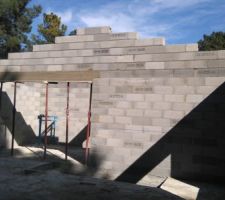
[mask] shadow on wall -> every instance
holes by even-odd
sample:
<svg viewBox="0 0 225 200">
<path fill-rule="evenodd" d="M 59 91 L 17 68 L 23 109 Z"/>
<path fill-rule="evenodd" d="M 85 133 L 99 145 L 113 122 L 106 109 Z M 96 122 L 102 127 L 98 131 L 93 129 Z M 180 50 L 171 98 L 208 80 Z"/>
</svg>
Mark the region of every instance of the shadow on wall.
<svg viewBox="0 0 225 200">
<path fill-rule="evenodd" d="M 30 144 L 34 142 L 36 137 L 34 132 L 32 128 L 28 125 L 26 123 L 21 113 L 16 111 L 15 124 L 15 141 L 16 141 L 18 145 L 25 145 Z M 10 133 L 11 131 L 12 133 L 12 121 L 13 115 L 12 111 L 13 109 L 13 105 L 9 97 L 6 92 L 2 92 L 2 106 L 0 114 L 0 116 L 2 120 L 4 125 L 6 126 Z"/>
<path fill-rule="evenodd" d="M 6 136 L 7 130 L 12 131 L 12 121 L 13 113 L 12 115 L 13 105 L 9 97 L 6 92 L 2 92 L 1 97 L 1 108 L 0 112 L 1 124 L 0 136 L 1 138 L 4 142 L 3 142 L 2 146 L 6 146 Z M 15 126 L 15 139 L 18 145 L 22 145 L 29 144 L 33 142 L 35 138 L 35 134 L 31 127 L 27 125 L 21 113 L 16 111 Z M 5 72 L 1 74 L 0 80 L 3 82 L 12 82 L 18 79 L 19 78 L 17 74 L 9 72 Z"/>
<path fill-rule="evenodd" d="M 83 148 L 82 144 L 86 141 L 87 125 L 85 125 L 81 131 L 69 142 L 68 147 L 68 156 L 74 159 L 87 167 L 85 169 L 82 173 L 77 173 L 73 170 L 71 170 L 73 174 L 74 173 L 80 175 L 96 176 L 102 178 L 106 179 L 110 179 L 109 173 L 108 175 L 107 172 L 99 171 L 101 165 L 105 158 L 105 155 L 102 154 L 95 149 L 92 148 L 89 152 L 87 163 L 86 164 L 85 157 L 85 148 Z M 58 145 L 50 146 L 47 148 L 52 149 L 50 148 L 56 149 L 62 152 L 65 152 L 65 143 L 61 143 Z"/>
<path fill-rule="evenodd" d="M 69 147 L 68 152 L 68 156 L 69 156 L 83 164 L 85 164 L 85 148 L 83 148 L 82 144 L 86 141 L 87 125 L 85 125 L 83 129 L 70 141 L 68 145 Z M 89 152 L 88 163 L 88 167 L 92 169 L 93 171 L 97 172 L 97 170 L 101 164 L 104 159 L 104 156 L 99 153 L 94 149 L 93 149 Z M 59 145 L 55 146 L 55 148 L 63 152 L 65 147 L 65 143 L 59 143 L 62 145 Z"/>
<path fill-rule="evenodd" d="M 5 125 L 4 126 L 4 122 L 0 117 L 0 150 L 2 148 L 6 148 L 7 146 L 7 134 L 6 136 L 7 132 L 7 129 Z"/>
<path fill-rule="evenodd" d="M 178 179 L 192 180 L 217 181 L 224 182 L 225 178 L 225 102 L 225 83 L 220 86 L 179 122 L 164 136 L 155 144 L 150 148 L 130 166 L 115 180 L 136 183 L 140 180 L 168 156 L 171 155 L 171 176 Z"/>
<path fill-rule="evenodd" d="M 82 145 L 85 140 L 86 140 L 87 126 L 87 125 L 69 142 L 69 145 L 72 146 L 81 147 L 82 149 Z"/>
</svg>

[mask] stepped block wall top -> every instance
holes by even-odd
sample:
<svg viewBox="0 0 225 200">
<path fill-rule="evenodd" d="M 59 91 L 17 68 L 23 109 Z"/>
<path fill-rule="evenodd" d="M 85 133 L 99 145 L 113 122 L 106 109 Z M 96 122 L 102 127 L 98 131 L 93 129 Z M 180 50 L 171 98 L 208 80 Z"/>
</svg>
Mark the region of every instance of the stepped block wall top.
<svg viewBox="0 0 225 200">
<path fill-rule="evenodd" d="M 93 81 L 91 145 L 94 156 L 99 155 L 98 168 L 104 176 L 114 179 L 136 183 L 149 174 L 160 176 L 171 176 L 185 179 L 224 180 L 225 176 L 224 166 L 225 160 L 224 154 L 225 140 L 224 134 L 225 126 L 225 94 L 225 50 L 199 52 L 197 44 L 166 45 L 164 38 L 157 38 L 143 39 L 138 37 L 137 33 L 132 32 L 120 33 L 113 33 L 110 27 L 96 27 L 90 28 L 78 29 L 75 36 L 56 37 L 54 44 L 35 45 L 32 52 L 10 53 L 8 59 L 0 60 L 0 77 L 6 76 L 3 72 L 8 71 L 19 80 L 26 81 L 40 81 L 44 80 L 59 81 Z M 70 140 L 85 126 L 89 94 L 89 89 L 87 85 L 78 86 L 74 83 L 71 92 L 71 101 L 75 102 L 71 114 L 74 124 L 71 125 Z M 65 82 L 52 87 L 50 104 L 52 109 L 50 113 L 59 115 L 63 120 L 64 110 L 60 106 L 65 105 Z M 20 112 L 24 114 L 27 121 L 35 128 L 34 119 L 24 108 L 21 100 Z M 64 141 L 64 121 L 62 120 L 59 128 L 60 136 L 60 141 Z M 36 104 L 38 108 L 30 106 L 30 110 L 43 110 L 38 100 Z M 21 87 L 21 93 L 26 97 L 26 87 Z M 8 74 L 6 80 L 10 79 Z M 12 92 L 12 88 L 7 90 Z"/>
<path fill-rule="evenodd" d="M 106 27 L 101 27 L 85 28 L 81 28 L 77 29 L 77 35 L 88 35 L 99 34 L 110 33 L 112 32 L 110 27 L 108 26 L 104 26 Z"/>
</svg>

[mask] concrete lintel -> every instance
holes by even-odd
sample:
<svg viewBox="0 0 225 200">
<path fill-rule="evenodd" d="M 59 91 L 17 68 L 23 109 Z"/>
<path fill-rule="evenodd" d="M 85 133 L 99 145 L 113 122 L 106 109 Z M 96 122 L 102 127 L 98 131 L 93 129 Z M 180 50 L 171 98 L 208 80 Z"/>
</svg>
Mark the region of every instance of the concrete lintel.
<svg viewBox="0 0 225 200">
<path fill-rule="evenodd" d="M 33 82 L 40 81 L 82 81 L 84 82 L 87 81 L 87 82 L 91 81 L 96 78 L 98 78 L 100 77 L 100 73 L 96 71 L 93 71 L 89 70 L 91 71 L 72 72 L 26 72 L 1 72 L 0 75 L 0 81 L 8 82 L 15 81 L 29 81 Z"/>
</svg>

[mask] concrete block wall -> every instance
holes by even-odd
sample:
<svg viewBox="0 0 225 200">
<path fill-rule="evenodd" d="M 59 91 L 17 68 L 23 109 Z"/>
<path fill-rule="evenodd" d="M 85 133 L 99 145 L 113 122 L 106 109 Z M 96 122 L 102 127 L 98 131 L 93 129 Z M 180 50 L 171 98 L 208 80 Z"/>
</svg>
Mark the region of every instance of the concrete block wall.
<svg viewBox="0 0 225 200">
<path fill-rule="evenodd" d="M 85 128 L 87 124 L 87 120 L 89 101 L 90 87 L 89 83 L 70 83 L 69 108 L 69 143 Z M 56 135 L 60 142 L 64 143 L 65 141 L 66 123 L 65 125 L 66 119 L 67 88 L 66 83 L 58 83 L 57 85 L 53 84 L 49 86 L 49 107 L 48 111 L 50 116 L 57 116 L 56 129 Z M 41 108 L 43 114 L 44 112 L 44 108 L 45 100 L 43 97 L 41 100 L 42 107 Z M 41 92 L 44 97 L 45 93 L 45 89 Z"/>
<path fill-rule="evenodd" d="M 114 178 L 124 172 L 138 160 L 143 158 L 142 162 L 140 161 L 137 168 L 148 170 L 149 174 L 160 176 L 174 176 L 182 178 L 191 178 L 195 177 L 202 178 L 215 177 L 219 169 L 221 173 L 221 165 L 224 161 L 224 141 L 223 131 L 225 127 L 221 124 L 216 130 L 208 128 L 216 127 L 225 116 L 224 110 L 216 106 L 216 102 L 223 100 L 224 77 L 178 77 L 167 77 L 133 78 L 126 79 L 122 78 L 114 78 L 100 79 L 94 82 L 93 104 L 92 147 L 95 147 L 100 154 L 105 153 L 105 159 L 101 167 L 107 172 L 113 174 Z M 150 167 L 147 159 L 142 157 L 146 151 L 150 160 L 158 156 L 161 157 L 157 164 Z M 155 148 L 158 148 L 158 152 L 151 153 Z M 205 158 L 210 164 L 202 162 Z M 206 144 L 209 143 L 210 147 Z"/>
<path fill-rule="evenodd" d="M 37 116 L 39 115 L 41 106 L 40 101 L 41 96 L 40 93 L 41 85 L 37 83 L 17 83 L 16 90 L 16 109 L 15 138 L 15 142 L 20 145 L 24 144 L 28 144 L 34 142 L 35 135 L 38 131 L 38 123 Z M 3 83 L 3 87 L 1 113 L 1 118 L 5 127 L 8 131 L 7 138 L 11 138 L 12 120 L 13 105 L 14 97 L 14 83 L 7 82 Z M 10 140 L 10 145 L 6 146 L 11 146 L 11 139 Z"/>
<path fill-rule="evenodd" d="M 224 104 L 225 56 L 225 51 L 213 51 L 199 52 L 197 44 L 166 45 L 164 38 L 141 39 L 134 33 L 112 33 L 110 27 L 97 27 L 93 28 L 78 29 L 76 36 L 57 37 L 54 44 L 34 45 L 33 52 L 15 53 L 9 54 L 9 59 L 0 61 L 0 71 L 27 72 L 58 72 L 69 71 L 98 72 L 99 78 L 93 80 L 92 122 L 91 137 L 92 152 L 99 154 L 102 159 L 99 166 L 99 170 L 114 178 L 118 177 L 118 180 L 123 180 L 137 182 L 146 175 L 150 173 L 159 176 L 170 176 L 184 178 L 209 179 L 225 179 L 224 167 L 225 161 L 224 152 L 224 118 L 225 108 Z M 88 97 L 88 86 L 73 84 L 71 92 L 71 114 L 72 118 L 70 138 L 74 137 L 85 124 L 85 115 L 87 111 Z M 61 141 L 64 141 L 65 117 L 65 91 L 64 82 L 50 87 L 50 114 L 60 116 L 58 125 Z M 43 87 L 40 96 L 45 95 Z M 39 109 L 43 112 L 43 108 Z"/>
<path fill-rule="evenodd" d="M 35 138 L 39 133 L 39 126 L 38 115 L 45 114 L 45 96 L 46 88 L 44 83 L 33 83 L 25 82 L 23 83 L 17 83 L 16 106 L 16 120 L 16 143 L 20 144 L 31 144 L 35 142 Z M 70 106 L 69 125 L 69 143 L 80 133 L 80 131 L 84 129 L 87 124 L 87 118 L 89 102 L 90 87 L 89 83 L 70 83 L 70 97 L 69 102 Z M 57 84 L 49 84 L 48 105 L 48 114 L 51 116 L 55 116 L 58 118 L 56 124 L 56 138 L 57 136 L 60 142 L 65 143 L 65 135 L 66 105 L 67 91 L 66 84 L 68 83 L 59 83 Z M 8 123 L 7 129 L 11 130 L 12 126 L 12 113 L 14 93 L 14 83 L 3 83 L 3 94 L 7 96 L 7 98 L 4 98 L 2 104 L 2 110 L 1 114 L 2 124 L 7 121 Z M 8 138 L 7 142 L 9 148 L 10 147 L 11 141 L 11 134 L 9 130 L 7 134 Z M 1 135 L 5 135 L 5 132 L 1 130 Z M 11 104 L 6 109 L 5 105 L 7 104 Z M 44 129 L 44 121 L 42 127 L 42 132 Z M 50 123 L 48 121 L 48 126 Z"/>
</svg>

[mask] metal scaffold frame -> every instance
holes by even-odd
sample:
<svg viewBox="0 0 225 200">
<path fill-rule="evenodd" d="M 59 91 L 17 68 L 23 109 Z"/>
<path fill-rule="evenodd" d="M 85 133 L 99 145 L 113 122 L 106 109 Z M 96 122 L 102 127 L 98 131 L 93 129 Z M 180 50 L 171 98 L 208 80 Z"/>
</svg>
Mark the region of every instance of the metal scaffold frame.
<svg viewBox="0 0 225 200">
<path fill-rule="evenodd" d="M 69 113 L 70 107 L 69 109 L 70 93 L 70 83 L 73 82 L 79 82 L 88 83 L 90 84 L 90 88 L 88 112 L 86 139 L 85 148 L 85 164 L 88 164 L 89 150 L 90 149 L 89 145 L 91 126 L 91 113 L 92 93 L 92 89 L 93 83 L 89 81 L 73 81 L 69 82 L 66 82 L 66 86 L 67 90 L 66 95 L 66 110 L 65 114 L 66 118 L 65 143 L 65 160 L 69 159 L 68 158 L 68 148 L 69 128 Z M 12 114 L 12 129 L 11 150 L 11 156 L 14 156 L 14 150 L 15 130 L 16 111 L 17 89 L 17 84 L 20 82 L 14 81 L 13 105 Z M 49 103 L 48 105 L 49 91 L 49 84 L 58 84 L 59 82 L 56 82 L 44 81 L 45 87 L 45 116 L 44 114 L 45 119 L 49 118 L 48 117 L 48 109 Z M 44 141 L 44 145 L 43 149 L 44 149 L 43 155 L 43 159 L 45 160 L 47 156 L 47 146 L 48 142 L 47 135 L 48 120 L 46 120 L 45 120 Z M 0 111 L 2 107 L 2 100 L 3 86 L 4 82 L 2 81 L 1 80 L 0 89 Z M 60 84 L 61 83 L 66 81 L 60 81 Z M 7 82 L 13 82 L 11 81 L 4 81 Z M 30 81 L 25 81 L 28 82 L 32 82 Z M 36 81 L 31 81 L 34 82 L 38 82 Z"/>
</svg>

